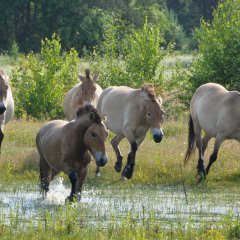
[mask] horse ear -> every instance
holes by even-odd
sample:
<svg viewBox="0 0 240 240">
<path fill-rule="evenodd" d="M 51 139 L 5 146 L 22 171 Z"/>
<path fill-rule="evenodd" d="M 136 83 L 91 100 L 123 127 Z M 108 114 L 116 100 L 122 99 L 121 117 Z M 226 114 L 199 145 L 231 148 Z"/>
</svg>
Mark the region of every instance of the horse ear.
<svg viewBox="0 0 240 240">
<path fill-rule="evenodd" d="M 99 76 L 98 72 L 97 75 L 96 73 L 93 77 L 93 81 L 96 82 Z"/>
<path fill-rule="evenodd" d="M 81 75 L 78 76 L 81 82 L 82 81 L 86 78 L 85 77 Z"/>
<path fill-rule="evenodd" d="M 96 117 L 96 116 L 94 112 L 91 112 L 89 116 L 89 119 L 93 121 L 95 121 Z"/>
</svg>

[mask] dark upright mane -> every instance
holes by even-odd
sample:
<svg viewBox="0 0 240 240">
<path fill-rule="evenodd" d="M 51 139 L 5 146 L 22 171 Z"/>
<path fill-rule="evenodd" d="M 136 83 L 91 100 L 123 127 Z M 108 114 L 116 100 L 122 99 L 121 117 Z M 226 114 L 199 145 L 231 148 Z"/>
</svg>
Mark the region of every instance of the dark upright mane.
<svg viewBox="0 0 240 240">
<path fill-rule="evenodd" d="M 153 85 L 148 83 L 144 83 L 142 86 L 142 90 L 145 91 L 148 96 L 152 101 L 156 101 L 156 93 Z"/>
<path fill-rule="evenodd" d="M 95 123 L 100 124 L 102 119 L 101 120 L 101 116 L 98 113 L 96 109 L 90 104 L 86 104 L 88 105 L 84 105 L 79 108 L 77 112 L 77 118 L 79 118 L 83 115 L 87 113 L 90 113 L 90 119 L 95 122 Z"/>
<path fill-rule="evenodd" d="M 89 79 L 90 79 L 90 71 L 87 67 L 87 69 L 85 69 L 86 78 Z"/>
</svg>

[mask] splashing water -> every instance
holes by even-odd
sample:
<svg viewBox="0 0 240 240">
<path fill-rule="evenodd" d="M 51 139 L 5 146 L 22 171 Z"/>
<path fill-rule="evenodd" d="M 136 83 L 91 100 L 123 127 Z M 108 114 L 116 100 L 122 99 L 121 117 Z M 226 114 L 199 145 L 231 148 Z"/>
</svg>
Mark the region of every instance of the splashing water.
<svg viewBox="0 0 240 240">
<path fill-rule="evenodd" d="M 63 184 L 63 178 L 59 177 L 60 178 L 57 178 L 53 181 L 51 182 L 49 191 L 46 196 L 46 197 L 43 201 L 44 204 L 64 205 L 65 204 L 65 200 L 66 198 L 69 194 L 70 193 L 70 189 L 67 189 Z"/>
<path fill-rule="evenodd" d="M 196 224 L 200 221 L 209 222 L 215 222 L 220 219 L 231 211 L 236 216 L 240 216 L 240 193 L 228 191 L 211 191 L 207 190 L 203 191 L 188 190 L 188 196 L 189 202 L 187 205 L 181 188 L 177 187 L 168 188 L 160 186 L 136 185 L 133 187 L 122 188 L 121 185 L 103 185 L 91 186 L 85 183 L 81 201 L 74 206 L 88 224 L 95 224 L 99 221 L 104 224 L 108 224 L 111 220 L 112 215 L 121 221 L 130 212 L 137 219 L 150 218 L 152 214 L 164 225 L 169 225 L 169 222 L 175 223 L 179 217 L 184 220 L 191 218 Z M 10 223 L 13 214 L 18 215 L 18 217 L 23 223 L 30 219 L 34 222 L 42 216 L 38 213 L 42 213 L 46 210 L 54 213 L 65 204 L 65 200 L 70 193 L 70 187 L 66 187 L 63 183 L 63 178 L 57 177 L 50 185 L 50 189 L 45 199 L 43 200 L 38 188 L 37 184 L 27 186 L 23 184 L 13 191 L 8 189 L 4 192 L 0 192 L 0 223 Z"/>
</svg>

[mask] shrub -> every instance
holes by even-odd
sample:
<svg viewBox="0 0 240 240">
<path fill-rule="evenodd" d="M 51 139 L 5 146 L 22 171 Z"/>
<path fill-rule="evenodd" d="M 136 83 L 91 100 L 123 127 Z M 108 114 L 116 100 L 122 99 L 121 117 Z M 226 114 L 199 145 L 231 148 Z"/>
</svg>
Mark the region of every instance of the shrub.
<svg viewBox="0 0 240 240">
<path fill-rule="evenodd" d="M 19 47 L 16 41 L 14 41 L 11 46 L 11 48 L 9 54 L 11 56 L 16 60 L 19 54 Z"/>
<path fill-rule="evenodd" d="M 201 22 L 201 27 L 196 32 L 199 42 L 199 57 L 194 66 L 193 77 L 191 78 L 192 90 L 193 91 L 199 86 L 207 82 L 216 82 L 226 87 L 231 90 L 240 90 L 240 55 L 238 54 L 240 51 L 240 0 L 233 1 L 227 0 L 219 4 L 217 9 L 214 12 L 214 18 L 212 23 L 209 23 L 203 20 Z"/>
<path fill-rule="evenodd" d="M 144 82 L 151 82 L 158 86 L 160 85 L 160 81 L 162 77 L 160 71 L 156 78 L 156 71 L 160 60 L 164 57 L 166 53 L 160 46 L 163 40 L 158 28 L 150 25 L 146 19 L 144 26 L 141 30 L 133 30 L 131 34 L 126 34 L 122 42 L 121 48 L 119 47 L 118 30 L 118 26 L 113 25 L 105 32 L 105 40 L 100 50 L 95 48 L 92 61 L 89 63 L 92 69 L 100 73 L 100 83 L 103 87 L 107 87 L 111 85 L 126 85 L 132 87 L 139 87 Z"/>
<path fill-rule="evenodd" d="M 78 77 L 77 69 L 79 60 L 77 52 L 72 48 L 69 53 L 65 53 L 61 54 L 61 48 L 60 39 L 54 34 L 51 40 L 46 38 L 42 43 L 41 52 L 39 57 L 31 53 L 20 60 L 20 66 L 13 72 L 12 77 L 16 106 L 15 113 L 17 117 L 21 117 L 25 116 L 40 119 L 50 118 L 51 119 L 63 116 L 62 105 L 63 98 L 65 94 L 77 81 L 77 75 Z"/>
</svg>

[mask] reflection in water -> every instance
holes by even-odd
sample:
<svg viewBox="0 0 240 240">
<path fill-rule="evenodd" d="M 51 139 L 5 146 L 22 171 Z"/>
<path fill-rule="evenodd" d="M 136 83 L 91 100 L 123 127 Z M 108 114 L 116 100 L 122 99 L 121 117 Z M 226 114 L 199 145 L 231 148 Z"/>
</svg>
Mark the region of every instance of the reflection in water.
<svg viewBox="0 0 240 240">
<path fill-rule="evenodd" d="M 120 221 L 123 218 L 130 212 L 134 217 L 140 221 L 143 217 L 147 219 L 153 213 L 155 220 L 167 225 L 169 222 L 173 222 L 180 218 L 183 219 L 190 219 L 197 224 L 201 220 L 208 222 L 215 222 L 231 211 L 235 216 L 239 216 L 240 212 L 240 193 L 225 192 L 204 190 L 201 191 L 197 190 L 188 191 L 188 206 L 186 203 L 184 194 L 181 187 L 173 188 L 164 188 L 161 186 L 146 186 L 136 185 L 131 188 L 121 188 L 121 185 L 103 186 L 89 186 L 85 184 L 81 202 L 75 205 L 78 209 L 85 217 L 89 223 L 93 224 L 100 219 L 107 223 L 111 221 L 111 217 L 113 216 Z M 24 221 L 29 219 L 33 222 L 39 218 L 39 214 L 45 210 L 54 211 L 60 206 L 64 206 L 66 198 L 70 192 L 70 188 L 66 188 L 61 178 L 58 178 L 51 183 L 49 192 L 45 200 L 42 200 L 42 197 L 38 189 L 26 191 L 29 187 L 23 186 L 21 190 L 0 193 L 0 225 L 2 221 L 9 224 L 12 213 L 18 213 L 18 217 Z"/>
</svg>

